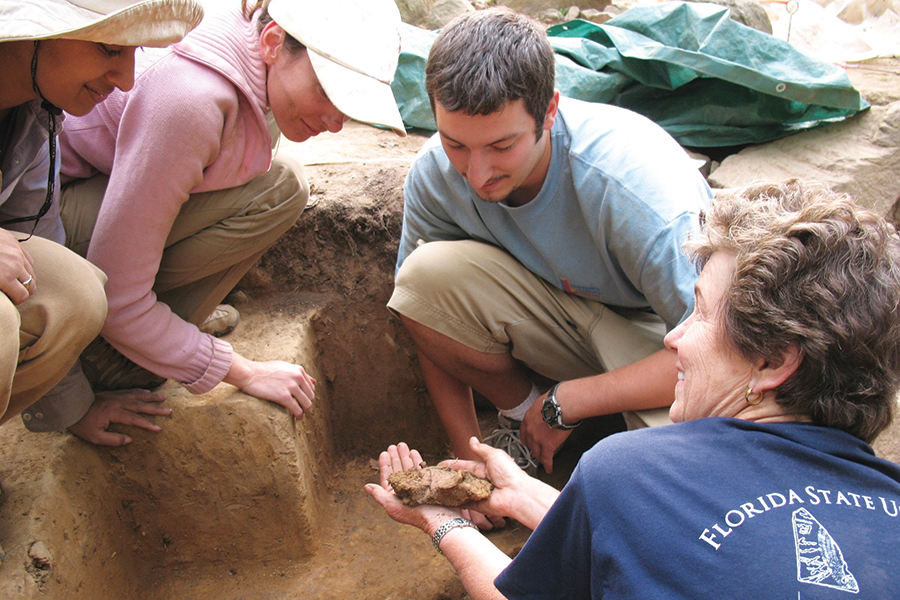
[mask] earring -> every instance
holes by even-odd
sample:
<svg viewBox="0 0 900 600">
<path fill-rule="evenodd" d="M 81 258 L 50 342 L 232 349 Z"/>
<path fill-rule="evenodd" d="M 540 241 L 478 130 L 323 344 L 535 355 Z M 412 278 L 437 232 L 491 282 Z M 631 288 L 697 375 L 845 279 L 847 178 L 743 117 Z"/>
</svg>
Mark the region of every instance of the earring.
<svg viewBox="0 0 900 600">
<path fill-rule="evenodd" d="M 747 391 L 745 393 L 745 399 L 747 403 L 754 406 L 759 404 L 763 399 L 763 393 L 758 393 L 754 395 L 756 396 L 752 401 L 750 396 L 754 394 L 752 387 L 748 387 Z"/>
</svg>

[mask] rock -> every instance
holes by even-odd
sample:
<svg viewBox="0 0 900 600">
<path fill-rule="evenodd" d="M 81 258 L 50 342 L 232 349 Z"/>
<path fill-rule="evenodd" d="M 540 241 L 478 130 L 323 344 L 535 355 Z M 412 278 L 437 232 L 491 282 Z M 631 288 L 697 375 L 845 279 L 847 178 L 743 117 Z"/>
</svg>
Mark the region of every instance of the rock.
<svg viewBox="0 0 900 600">
<path fill-rule="evenodd" d="M 507 6 L 518 12 L 537 18 L 541 16 L 549 9 L 555 9 L 559 11 L 570 8 L 572 0 L 498 0 L 496 4 Z M 611 3 L 609 0 L 579 0 L 579 8 L 582 10 L 589 8 L 598 10 L 602 10 Z"/>
<path fill-rule="evenodd" d="M 426 26 L 429 14 L 431 10 L 434 0 L 395 0 L 401 16 L 402 21 L 409 24 L 422 27 Z"/>
<path fill-rule="evenodd" d="M 580 18 L 584 20 L 599 24 L 603 24 L 612 19 L 615 15 L 605 11 L 602 12 L 595 9 L 586 9 L 581 12 Z"/>
<path fill-rule="evenodd" d="M 764 8 L 753 0 L 692 0 L 696 2 L 712 3 L 724 6 L 730 9 L 730 18 L 742 24 L 771 35 L 773 31 L 771 22 Z"/>
<path fill-rule="evenodd" d="M 440 29 L 456 17 L 467 12 L 474 12 L 474 8 L 468 0 L 437 0 L 432 7 L 428 19 L 428 29 Z"/>
<path fill-rule="evenodd" d="M 458 507 L 474 502 L 485 500 L 490 496 L 493 486 L 488 480 L 477 477 L 469 471 L 457 471 L 444 467 L 424 467 L 407 471 L 393 473 L 389 478 L 389 482 L 396 493 L 406 505 L 413 506 L 427 504 L 451 507 Z"/>
<path fill-rule="evenodd" d="M 568 8 L 565 13 L 565 20 L 571 20 L 578 19 L 580 14 L 580 10 L 578 6 L 573 5 Z"/>
<path fill-rule="evenodd" d="M 860 204 L 890 218 L 898 193 L 897 173 L 900 173 L 900 100 L 884 106 L 875 106 L 851 118 L 816 129 L 803 132 L 766 144 L 749 147 L 724 159 L 721 164 L 710 176 L 710 186 L 723 188 L 743 186 L 759 180 L 779 181 L 791 178 L 814 179 L 822 181 L 836 191 L 850 193 Z"/>
<path fill-rule="evenodd" d="M 35 541 L 30 547 L 28 553 L 34 567 L 40 570 L 46 570 L 50 568 L 52 564 L 52 556 L 46 545 L 40 541 Z"/>
<path fill-rule="evenodd" d="M 541 12 L 534 17 L 539 21 L 543 23 L 554 24 L 562 21 L 563 17 L 561 11 L 557 9 L 549 8 L 551 9 L 546 9 Z"/>
</svg>

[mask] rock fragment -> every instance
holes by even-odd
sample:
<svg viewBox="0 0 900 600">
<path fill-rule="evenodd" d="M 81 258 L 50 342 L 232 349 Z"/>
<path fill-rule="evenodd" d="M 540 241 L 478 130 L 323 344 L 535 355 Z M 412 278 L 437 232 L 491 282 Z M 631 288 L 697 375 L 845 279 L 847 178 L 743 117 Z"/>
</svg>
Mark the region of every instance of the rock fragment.
<svg viewBox="0 0 900 600">
<path fill-rule="evenodd" d="M 413 506 L 428 504 L 450 507 L 456 507 L 488 499 L 494 486 L 487 480 L 480 478 L 468 471 L 456 471 L 445 467 L 435 466 L 394 473 L 389 476 L 389 482 L 396 493 L 406 505 Z"/>
</svg>

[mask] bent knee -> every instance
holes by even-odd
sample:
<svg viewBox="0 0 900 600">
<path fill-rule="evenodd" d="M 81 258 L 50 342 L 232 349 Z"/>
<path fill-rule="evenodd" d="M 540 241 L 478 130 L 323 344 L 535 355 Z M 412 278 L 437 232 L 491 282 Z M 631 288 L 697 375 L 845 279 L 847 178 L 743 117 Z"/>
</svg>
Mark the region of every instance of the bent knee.
<svg viewBox="0 0 900 600">
<path fill-rule="evenodd" d="M 105 322 L 108 311 L 107 297 L 105 291 L 106 275 L 93 265 L 84 261 L 79 285 L 72 288 L 71 304 L 72 312 L 68 317 L 78 330 L 79 337 L 85 346 L 98 336 Z"/>
<path fill-rule="evenodd" d="M 439 290 L 453 288 L 470 277 L 472 269 L 472 262 L 466 254 L 458 251 L 458 245 L 466 242 L 454 241 L 434 241 L 422 245 L 417 248 L 405 259 L 397 273 L 395 283 L 396 287 L 423 290 Z"/>
<path fill-rule="evenodd" d="M 502 262 L 514 260 L 503 250 L 485 243 L 473 240 L 456 240 L 454 241 L 435 241 L 423 244 L 414 250 L 404 261 L 397 274 L 395 286 L 422 289 L 457 289 L 461 287 L 480 289 L 491 289 L 496 286 L 494 267 Z"/>
<path fill-rule="evenodd" d="M 107 316 L 108 307 L 105 286 L 107 279 L 105 273 L 93 264 L 68 250 L 63 250 L 54 258 L 53 281 L 44 282 L 44 291 L 58 297 L 47 302 L 47 306 L 52 306 L 60 317 L 78 329 L 78 335 L 86 340 L 85 345 L 99 335 Z"/>
<path fill-rule="evenodd" d="M 292 223 L 300 216 L 308 204 L 310 193 L 309 185 L 304 172 L 302 164 L 292 159 L 276 156 L 268 173 L 273 177 L 274 198 L 278 201 L 278 211 L 282 213 L 282 218 L 290 218 Z"/>
</svg>

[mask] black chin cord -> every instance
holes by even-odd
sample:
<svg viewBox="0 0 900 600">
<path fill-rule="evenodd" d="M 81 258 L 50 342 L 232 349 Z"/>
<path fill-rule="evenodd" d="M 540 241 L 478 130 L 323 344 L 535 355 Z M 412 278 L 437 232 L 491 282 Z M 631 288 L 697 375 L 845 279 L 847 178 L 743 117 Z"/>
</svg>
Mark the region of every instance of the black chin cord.
<svg viewBox="0 0 900 600">
<path fill-rule="evenodd" d="M 0 226 L 25 222 L 34 221 L 31 233 L 20 242 L 27 241 L 33 235 L 39 220 L 47 213 L 52 203 L 56 175 L 55 170 L 56 157 L 57 117 L 62 114 L 62 110 L 54 105 L 45 98 L 40 90 L 36 80 L 39 40 L 34 40 L 34 51 L 31 63 L 31 76 L 33 90 L 38 94 L 42 101 L 41 106 L 48 114 L 49 120 L 48 126 L 49 138 L 49 157 L 50 165 L 48 177 L 47 195 L 44 202 L 37 215 L 11 219 L 0 222 Z"/>
</svg>

